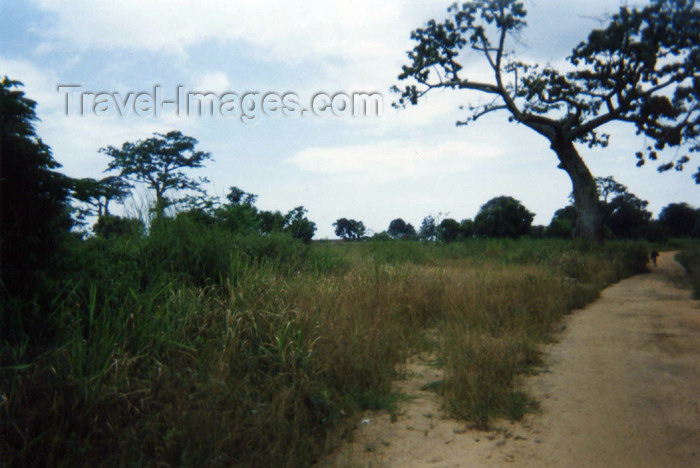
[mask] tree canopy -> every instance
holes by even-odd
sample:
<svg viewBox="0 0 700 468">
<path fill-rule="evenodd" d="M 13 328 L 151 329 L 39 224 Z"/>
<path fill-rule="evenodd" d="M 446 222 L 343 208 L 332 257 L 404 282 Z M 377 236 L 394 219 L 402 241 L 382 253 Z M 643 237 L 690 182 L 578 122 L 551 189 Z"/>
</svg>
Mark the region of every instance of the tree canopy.
<svg viewBox="0 0 700 468">
<path fill-rule="evenodd" d="M 700 209 L 696 209 L 686 203 L 671 203 L 663 208 L 659 215 L 659 219 L 669 230 L 671 235 L 677 237 L 684 237 L 693 235 L 700 237 Z"/>
<path fill-rule="evenodd" d="M 449 243 L 455 241 L 459 236 L 461 232 L 460 223 L 454 219 L 450 218 L 445 218 L 447 219 L 443 219 L 437 227 L 437 239 L 443 242 Z"/>
<path fill-rule="evenodd" d="M 289 211 L 285 217 L 285 222 L 283 232 L 289 233 L 293 237 L 301 240 L 306 243 L 310 243 L 317 228 L 315 223 L 306 217 L 307 210 L 302 206 L 299 206 Z"/>
<path fill-rule="evenodd" d="M 684 148 L 690 152 L 700 151 L 700 79 L 697 72 L 700 67 L 700 14 L 693 0 L 653 0 L 643 8 L 623 6 L 609 20 L 604 28 L 592 30 L 587 39 L 574 48 L 568 59 L 574 71 L 561 72 L 550 65 L 528 64 L 516 59 L 508 44 L 510 38 L 518 35 L 526 25 L 526 11 L 521 0 L 475 0 L 448 8 L 449 17 L 441 22 L 430 20 L 427 25 L 412 32 L 411 37 L 418 44 L 408 53 L 409 63 L 403 67 L 399 80 L 411 79 L 415 83 L 393 89 L 401 94 L 396 106 L 415 105 L 423 95 L 437 88 L 478 91 L 493 98 L 485 103 L 467 103 L 468 115 L 457 124 L 466 125 L 491 112 L 504 111 L 509 115 L 509 121 L 519 123 L 546 138 L 559 161 L 558 167 L 566 171 L 571 179 L 578 216 L 578 233 L 584 237 L 602 239 L 602 220 L 594 178 L 574 145 L 606 146 L 609 138 L 600 128 L 611 122 L 618 121 L 630 123 L 653 144 L 636 154 L 638 165 L 661 158 L 660 152 L 668 147 Z M 493 74 L 490 80 L 472 79 L 466 65 L 470 53 L 480 55 Z M 682 169 L 689 160 L 688 154 L 677 152 L 659 166 L 659 170 Z M 700 184 L 700 167 L 694 178 Z"/>
<path fill-rule="evenodd" d="M 396 218 L 390 222 L 387 232 L 392 238 L 397 238 L 404 239 L 414 237 L 416 236 L 416 232 L 414 227 L 410 223 L 406 223 L 402 218 Z"/>
<path fill-rule="evenodd" d="M 195 179 L 186 174 L 185 170 L 203 167 L 203 162 L 211 158 L 209 153 L 195 150 L 197 139 L 184 135 L 179 131 L 171 131 L 166 134 L 154 133 L 154 137 L 134 142 L 125 142 L 120 149 L 109 145 L 99 151 L 112 158 L 108 166 L 108 170 L 119 170 L 122 177 L 144 183 L 155 192 L 156 200 L 156 217 L 162 217 L 165 210 L 173 201 L 166 197 L 166 192 L 172 190 L 201 190 L 201 184 L 207 181 L 205 178 Z"/>
<path fill-rule="evenodd" d="M 422 239 L 429 240 L 437 240 L 438 229 L 437 222 L 434 216 L 430 215 L 424 218 L 419 229 L 419 235 Z"/>
<path fill-rule="evenodd" d="M 22 83 L 5 77 L 0 82 L 0 200 L 2 204 L 0 211 L 0 263 L 2 274 L 0 285 L 0 295 L 30 295 L 35 293 L 42 278 L 58 258 L 59 245 L 72 224 L 68 211 L 68 197 L 74 180 L 56 171 L 61 166 L 53 157 L 50 149 L 36 134 L 34 123 L 38 120 L 35 109 L 36 102 L 26 97 L 21 89 Z"/>
<path fill-rule="evenodd" d="M 362 221 L 358 221 L 353 219 L 341 218 L 332 224 L 335 228 L 335 234 L 345 240 L 359 240 L 365 235 L 365 227 Z"/>
<path fill-rule="evenodd" d="M 490 200 L 481 207 L 474 221 L 476 227 L 476 231 L 479 236 L 492 237 L 505 237 L 516 238 L 529 233 L 534 214 L 529 211 L 517 200 L 508 196 L 500 196 Z"/>
</svg>

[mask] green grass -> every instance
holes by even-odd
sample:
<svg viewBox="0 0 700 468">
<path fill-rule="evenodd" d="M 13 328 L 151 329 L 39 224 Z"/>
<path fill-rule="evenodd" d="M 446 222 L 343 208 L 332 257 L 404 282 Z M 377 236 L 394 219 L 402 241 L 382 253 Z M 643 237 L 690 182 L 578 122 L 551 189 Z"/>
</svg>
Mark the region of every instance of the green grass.
<svg viewBox="0 0 700 468">
<path fill-rule="evenodd" d="M 0 452 L 3 466 L 307 466 L 347 435 L 360 410 L 385 409 L 395 412 L 400 398 L 390 389 L 400 364 L 412 353 L 434 349 L 447 375 L 438 390 L 451 414 L 485 427 L 495 417 L 519 418 L 535 404 L 519 387 L 520 378 L 539 362 L 538 344 L 550 339 L 559 317 L 593 299 L 605 285 L 645 268 L 646 248 L 638 244 L 609 243 L 602 247 L 561 241 L 474 240 L 448 246 L 415 242 L 372 242 L 308 246 L 285 236 L 239 236 L 182 219 L 162 224 L 147 237 L 80 241 L 66 246 L 66 273 L 60 283 L 49 287 L 52 299 L 41 341 L 22 331 L 22 321 L 11 303 L 3 304 L 3 325 L 13 327 L 0 344 Z"/>
<path fill-rule="evenodd" d="M 693 288 L 694 296 L 696 299 L 700 299 L 700 244 L 696 243 L 686 243 L 682 251 L 677 254 L 675 258 L 683 265 L 687 272 Z"/>
</svg>

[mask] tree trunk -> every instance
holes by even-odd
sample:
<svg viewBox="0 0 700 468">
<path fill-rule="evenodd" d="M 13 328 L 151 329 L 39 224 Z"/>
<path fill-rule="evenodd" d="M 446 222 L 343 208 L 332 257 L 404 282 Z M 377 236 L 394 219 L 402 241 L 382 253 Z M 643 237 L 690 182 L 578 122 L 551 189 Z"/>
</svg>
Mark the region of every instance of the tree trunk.
<svg viewBox="0 0 700 468">
<path fill-rule="evenodd" d="M 578 220 L 574 235 L 578 237 L 603 242 L 603 227 L 599 201 L 595 180 L 571 141 L 563 138 L 558 141 L 552 143 L 551 147 L 557 155 L 560 162 L 558 167 L 566 171 L 572 182 L 575 204 L 578 214 Z"/>
<path fill-rule="evenodd" d="M 166 205 L 166 201 L 163 195 L 163 191 L 156 187 L 156 193 L 155 216 L 156 219 L 163 219 Z"/>
</svg>

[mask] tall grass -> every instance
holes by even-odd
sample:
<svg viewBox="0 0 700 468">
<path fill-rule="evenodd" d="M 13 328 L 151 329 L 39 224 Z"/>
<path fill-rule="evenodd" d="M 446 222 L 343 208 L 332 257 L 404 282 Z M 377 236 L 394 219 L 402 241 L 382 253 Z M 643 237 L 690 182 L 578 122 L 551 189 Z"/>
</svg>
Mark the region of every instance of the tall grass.
<svg viewBox="0 0 700 468">
<path fill-rule="evenodd" d="M 700 299 L 700 244 L 696 243 L 687 243 L 684 247 L 682 251 L 676 254 L 676 258 L 683 266 L 687 272 L 693 288 L 693 294 L 696 299 Z"/>
<path fill-rule="evenodd" d="M 434 345 L 426 337 L 426 330 L 437 330 L 438 353 L 447 373 L 442 392 L 446 407 L 455 415 L 485 425 L 496 415 L 519 416 L 531 402 L 518 388 L 518 376 L 538 361 L 537 344 L 550 338 L 555 323 L 563 314 L 593 298 L 604 285 L 639 269 L 644 246 L 622 244 L 600 248 L 563 242 L 472 241 L 448 246 L 403 242 L 307 246 L 286 236 L 238 236 L 184 220 L 167 221 L 144 238 L 93 239 L 70 246 L 65 281 L 53 287 L 53 309 L 47 323 L 52 340 L 38 343 L 29 338 L 3 338 L 0 351 L 0 465 L 11 466 L 307 466 L 347 434 L 358 411 L 369 408 L 390 408 L 396 400 L 390 387 L 407 355 Z"/>
</svg>

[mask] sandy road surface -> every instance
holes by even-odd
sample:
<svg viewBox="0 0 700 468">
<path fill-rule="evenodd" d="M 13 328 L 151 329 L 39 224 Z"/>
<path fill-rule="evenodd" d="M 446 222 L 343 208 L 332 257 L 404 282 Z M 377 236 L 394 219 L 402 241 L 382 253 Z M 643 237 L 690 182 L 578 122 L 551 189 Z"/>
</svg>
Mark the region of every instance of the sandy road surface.
<svg viewBox="0 0 700 468">
<path fill-rule="evenodd" d="M 700 302 L 691 300 L 689 288 L 684 287 L 683 270 L 673 259 L 671 253 L 664 253 L 652 273 L 627 279 L 605 290 L 598 301 L 566 318 L 559 342 L 547 348 L 547 371 L 526 380 L 525 385 L 541 404 L 540 411 L 517 423 L 497 422 L 491 432 L 469 430 L 463 423 L 444 417 L 435 393 L 419 390 L 425 384 L 441 378 L 440 370 L 430 366 L 425 357 L 417 356 L 407 367 L 409 377 L 396 385 L 413 398 L 403 404 L 402 413 L 394 423 L 383 413 L 367 413 L 352 440 L 333 456 L 321 462 L 319 466 L 429 467 L 700 467 Z"/>
</svg>

